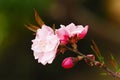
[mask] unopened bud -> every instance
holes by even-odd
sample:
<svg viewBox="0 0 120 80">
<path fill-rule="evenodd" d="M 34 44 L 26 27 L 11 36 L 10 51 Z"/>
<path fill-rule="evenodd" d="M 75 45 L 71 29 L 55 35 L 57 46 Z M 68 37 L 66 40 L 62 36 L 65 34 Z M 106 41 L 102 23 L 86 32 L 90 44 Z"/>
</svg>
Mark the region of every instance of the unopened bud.
<svg viewBox="0 0 120 80">
<path fill-rule="evenodd" d="M 81 56 L 77 56 L 77 57 L 79 60 L 79 61 L 83 59 L 85 57 Z"/>
<path fill-rule="evenodd" d="M 95 66 L 101 66 L 101 63 L 97 61 L 95 62 Z"/>
<path fill-rule="evenodd" d="M 71 68 L 79 61 L 78 57 L 67 57 L 69 58 L 65 58 L 62 63 L 62 67 L 67 69 Z"/>
<path fill-rule="evenodd" d="M 94 61 L 95 60 L 95 56 L 93 54 L 88 54 L 86 59 L 85 57 L 85 61 L 88 65 L 93 66 L 94 64 L 93 60 Z"/>
<path fill-rule="evenodd" d="M 93 60 L 95 60 L 95 56 L 92 54 L 88 54 L 87 57 Z"/>
</svg>

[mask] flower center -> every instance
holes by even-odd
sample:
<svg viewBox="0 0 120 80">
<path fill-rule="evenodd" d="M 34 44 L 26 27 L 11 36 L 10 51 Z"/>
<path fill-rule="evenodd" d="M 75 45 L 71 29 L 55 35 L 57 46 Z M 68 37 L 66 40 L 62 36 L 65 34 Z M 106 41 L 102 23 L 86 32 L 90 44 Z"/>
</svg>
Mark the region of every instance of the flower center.
<svg viewBox="0 0 120 80">
<path fill-rule="evenodd" d="M 40 39 L 40 43 L 39 43 L 41 51 L 45 51 L 46 49 L 46 47 L 47 43 L 45 41 L 41 40 Z"/>
</svg>

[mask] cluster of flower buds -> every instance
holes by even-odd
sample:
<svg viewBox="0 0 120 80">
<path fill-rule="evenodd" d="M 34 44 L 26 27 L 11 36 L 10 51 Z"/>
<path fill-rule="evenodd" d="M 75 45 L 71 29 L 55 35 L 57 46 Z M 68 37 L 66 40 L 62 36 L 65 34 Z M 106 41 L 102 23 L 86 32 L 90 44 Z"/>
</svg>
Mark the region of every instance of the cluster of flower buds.
<svg viewBox="0 0 120 80">
<path fill-rule="evenodd" d="M 87 64 L 91 66 L 101 66 L 101 63 L 97 61 L 95 61 L 95 56 L 93 54 L 89 54 L 85 56 L 87 57 L 84 59 Z"/>
<path fill-rule="evenodd" d="M 87 64 L 91 66 L 101 66 L 101 63 L 97 61 L 95 61 L 95 56 L 93 54 L 89 54 L 85 57 L 81 56 L 75 57 L 68 57 L 64 59 L 62 63 L 62 67 L 68 69 L 74 67 L 75 64 L 79 62 L 77 61 L 81 61 L 83 58 Z"/>
</svg>

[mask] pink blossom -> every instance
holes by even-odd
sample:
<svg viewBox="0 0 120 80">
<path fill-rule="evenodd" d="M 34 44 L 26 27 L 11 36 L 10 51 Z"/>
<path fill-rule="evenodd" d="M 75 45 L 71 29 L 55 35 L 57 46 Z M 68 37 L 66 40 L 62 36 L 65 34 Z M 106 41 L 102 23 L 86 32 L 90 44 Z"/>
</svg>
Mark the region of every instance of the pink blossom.
<svg viewBox="0 0 120 80">
<path fill-rule="evenodd" d="M 81 33 L 78 34 L 78 38 L 81 39 L 83 39 L 87 33 L 88 29 L 88 25 L 84 27 Z"/>
<path fill-rule="evenodd" d="M 56 29 L 55 33 L 57 34 L 60 39 L 62 45 L 63 43 L 64 45 L 67 44 L 67 43 L 69 39 L 69 35 L 67 31 L 65 26 L 63 26 L 59 29 Z"/>
<path fill-rule="evenodd" d="M 86 56 L 92 60 L 95 60 L 95 56 L 92 54 L 89 54 Z"/>
<path fill-rule="evenodd" d="M 88 26 L 83 27 L 82 25 L 77 25 L 77 26 L 73 23 L 70 24 L 66 26 L 62 25 L 61 26 L 60 24 L 61 28 L 55 30 L 55 32 L 58 36 L 61 42 L 61 44 L 62 44 L 66 45 L 69 41 L 70 38 L 76 36 L 77 34 L 77 38 L 75 39 L 79 39 L 77 40 L 82 39 L 83 39 L 87 33 L 88 29 Z"/>
<path fill-rule="evenodd" d="M 35 39 L 31 41 L 33 42 L 31 49 L 33 50 L 35 59 L 38 59 L 38 62 L 43 64 L 44 65 L 48 64 L 47 63 L 51 64 L 53 61 L 56 55 L 57 49 L 59 45 L 60 42 L 58 36 L 54 34 L 54 33 L 53 29 L 45 25 L 43 25 L 42 28 L 37 30 Z"/>
<path fill-rule="evenodd" d="M 79 60 L 77 57 L 68 57 L 64 59 L 62 63 L 62 67 L 68 69 L 73 67 Z"/>
<path fill-rule="evenodd" d="M 61 25 L 63 28 L 64 26 L 69 35 L 69 37 L 74 37 L 72 36 L 78 35 L 76 36 L 80 39 L 83 39 L 85 36 L 88 30 L 88 26 L 83 27 L 82 25 L 77 25 L 77 26 L 73 23 L 70 24 L 65 27 L 64 25 Z"/>
</svg>

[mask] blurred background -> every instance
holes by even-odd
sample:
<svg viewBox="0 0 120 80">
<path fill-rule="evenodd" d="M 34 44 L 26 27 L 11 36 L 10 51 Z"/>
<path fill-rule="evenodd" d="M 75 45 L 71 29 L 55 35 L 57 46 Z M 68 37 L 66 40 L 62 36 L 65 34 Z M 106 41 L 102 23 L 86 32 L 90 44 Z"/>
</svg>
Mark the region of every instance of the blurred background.
<svg viewBox="0 0 120 80">
<path fill-rule="evenodd" d="M 93 52 L 90 47 L 91 43 L 91 40 L 94 40 L 98 46 L 109 66 L 109 58 L 111 51 L 119 63 L 120 49 L 120 0 L 30 0 L 0 0 L 0 80 L 89 80 L 109 80 L 107 79 L 112 80 L 114 79 L 110 76 L 101 76 L 100 73 L 105 71 L 98 68 L 88 66 L 84 61 L 82 61 L 76 65 L 76 66 L 71 69 L 66 70 L 61 67 L 61 63 L 64 58 L 72 55 L 70 52 L 63 54 L 58 55 L 56 59 L 54 60 L 53 64 L 44 66 L 42 64 L 38 64 L 36 60 L 34 59 L 32 50 L 31 49 L 31 41 L 35 36 L 32 31 L 29 30 L 23 25 L 31 23 L 36 25 L 36 23 L 34 19 L 34 9 L 36 9 L 43 20 L 47 25 L 52 26 L 54 23 L 58 29 L 60 24 L 67 25 L 71 23 L 72 22 L 76 24 L 82 24 L 83 26 L 88 25 L 89 25 L 89 30 L 87 35 L 83 40 L 79 41 L 79 51 L 80 51 L 86 54 L 93 53 Z"/>
</svg>

